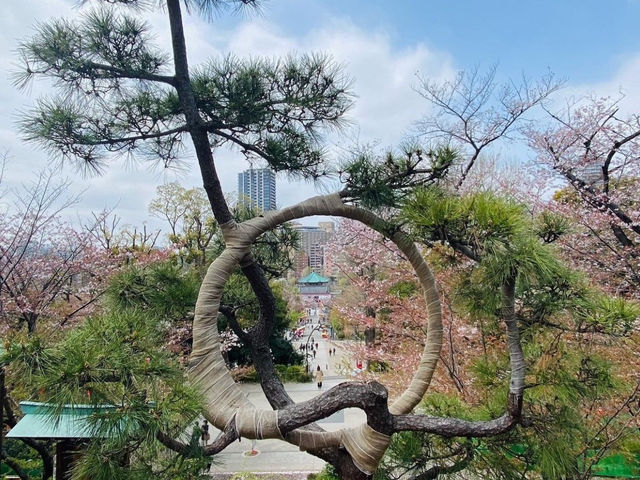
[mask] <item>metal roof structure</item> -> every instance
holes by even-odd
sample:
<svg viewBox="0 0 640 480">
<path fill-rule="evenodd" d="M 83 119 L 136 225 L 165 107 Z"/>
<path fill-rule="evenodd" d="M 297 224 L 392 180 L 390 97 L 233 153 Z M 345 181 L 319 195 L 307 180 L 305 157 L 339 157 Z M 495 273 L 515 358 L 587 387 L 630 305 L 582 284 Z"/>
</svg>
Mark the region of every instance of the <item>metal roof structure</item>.
<svg viewBox="0 0 640 480">
<path fill-rule="evenodd" d="M 302 284 L 318 284 L 327 283 L 331 280 L 329 278 L 321 276 L 315 272 L 311 272 L 310 274 L 300 279 L 299 279 L 297 283 Z"/>
<path fill-rule="evenodd" d="M 21 402 L 20 405 L 24 416 L 9 432 L 5 437 L 10 438 L 63 439 L 83 439 L 96 437 L 95 428 L 89 418 L 94 414 L 113 410 L 118 407 L 107 405 L 65 405 L 61 407 L 51 404 L 35 402 Z"/>
</svg>

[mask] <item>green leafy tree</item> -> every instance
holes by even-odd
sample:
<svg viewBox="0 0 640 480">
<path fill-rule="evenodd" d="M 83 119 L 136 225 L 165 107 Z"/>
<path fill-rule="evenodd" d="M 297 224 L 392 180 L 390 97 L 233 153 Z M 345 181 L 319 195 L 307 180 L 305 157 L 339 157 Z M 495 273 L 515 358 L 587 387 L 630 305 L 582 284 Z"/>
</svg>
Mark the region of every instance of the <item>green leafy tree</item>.
<svg viewBox="0 0 640 480">
<path fill-rule="evenodd" d="M 207 262 L 207 251 L 214 237 L 218 232 L 217 225 L 211 211 L 205 192 L 201 188 L 186 189 L 174 181 L 173 183 L 162 185 L 157 188 L 157 195 L 148 206 L 151 214 L 166 221 L 170 227 L 169 241 L 177 250 L 180 261 L 200 268 L 204 268 Z"/>
</svg>

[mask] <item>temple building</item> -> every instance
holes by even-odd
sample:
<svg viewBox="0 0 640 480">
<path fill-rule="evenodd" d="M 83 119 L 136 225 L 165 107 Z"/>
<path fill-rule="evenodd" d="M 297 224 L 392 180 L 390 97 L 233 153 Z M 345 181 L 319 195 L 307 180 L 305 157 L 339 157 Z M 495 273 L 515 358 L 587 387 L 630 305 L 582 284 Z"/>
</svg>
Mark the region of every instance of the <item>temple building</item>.
<svg viewBox="0 0 640 480">
<path fill-rule="evenodd" d="M 330 290 L 331 279 L 322 276 L 315 272 L 311 272 L 310 274 L 298 280 L 297 284 L 301 299 L 304 304 L 326 304 L 331 301 L 332 296 Z"/>
</svg>

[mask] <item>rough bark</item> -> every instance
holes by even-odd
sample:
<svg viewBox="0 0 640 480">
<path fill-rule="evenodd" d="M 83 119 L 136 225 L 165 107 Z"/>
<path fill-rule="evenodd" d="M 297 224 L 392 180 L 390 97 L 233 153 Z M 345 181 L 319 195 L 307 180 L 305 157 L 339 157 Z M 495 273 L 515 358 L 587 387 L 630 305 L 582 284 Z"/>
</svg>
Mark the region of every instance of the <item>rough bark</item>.
<svg viewBox="0 0 640 480">
<path fill-rule="evenodd" d="M 194 93 L 191 86 L 185 37 L 184 33 L 181 9 L 179 0 L 167 0 L 167 8 L 169 16 L 175 72 L 175 79 L 174 83 L 187 124 L 187 128 L 190 134 L 196 153 L 203 181 L 203 186 L 207 195 L 216 220 L 221 224 L 233 221 L 231 213 L 228 208 L 216 170 L 206 128 L 198 110 Z"/>
<path fill-rule="evenodd" d="M 261 383 L 262 388 L 272 408 L 276 409 L 285 407 L 294 403 L 286 391 L 280 379 L 276 373 L 269 344 L 269 338 L 275 322 L 275 299 L 267 280 L 260 267 L 250 255 L 244 259 L 242 267 L 243 273 L 248 280 L 258 300 L 260 307 L 260 317 L 258 322 L 248 333 L 248 340 L 253 361 Z"/>
</svg>

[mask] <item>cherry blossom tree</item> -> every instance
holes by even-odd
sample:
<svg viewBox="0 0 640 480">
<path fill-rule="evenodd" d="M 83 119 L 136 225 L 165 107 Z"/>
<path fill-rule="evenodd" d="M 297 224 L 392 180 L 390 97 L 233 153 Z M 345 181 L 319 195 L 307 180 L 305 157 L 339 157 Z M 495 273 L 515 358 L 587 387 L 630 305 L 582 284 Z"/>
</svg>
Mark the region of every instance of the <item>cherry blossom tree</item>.
<svg viewBox="0 0 640 480">
<path fill-rule="evenodd" d="M 586 271 L 596 276 L 598 282 L 612 291 L 626 296 L 638 298 L 640 281 L 639 273 L 640 209 L 637 197 L 638 180 L 640 175 L 640 117 L 636 115 L 624 115 L 621 110 L 622 98 L 615 100 L 608 98 L 586 98 L 581 101 L 568 104 L 564 112 L 556 113 L 549 110 L 550 123 L 546 127 L 528 130 L 529 143 L 537 155 L 536 160 L 540 166 L 547 169 L 547 174 L 563 180 L 568 186 L 557 192 L 549 209 L 571 219 L 577 227 L 561 243 L 569 258 Z"/>
<path fill-rule="evenodd" d="M 4 331 L 18 329 L 25 324 L 29 333 L 34 333 L 41 318 L 47 321 L 54 317 L 58 319 L 58 325 L 62 326 L 78 314 L 87 312 L 100 293 L 100 284 L 108 275 L 112 263 L 100 250 L 93 247 L 88 233 L 80 231 L 61 219 L 62 212 L 76 202 L 77 198 L 67 198 L 68 182 L 56 182 L 52 171 L 40 174 L 35 183 L 23 189 L 13 208 L 2 213 L 0 225 L 0 289 L 2 324 Z"/>
<path fill-rule="evenodd" d="M 83 227 L 75 226 L 64 218 L 78 201 L 78 197 L 69 195 L 69 181 L 59 180 L 52 170 L 39 173 L 35 181 L 18 190 L 5 192 L 6 208 L 0 212 L 0 330 L 4 348 L 16 341 L 26 345 L 44 338 L 51 340 L 63 338 L 69 331 L 98 310 L 98 302 L 104 293 L 110 277 L 125 264 L 139 260 L 141 264 L 158 261 L 168 256 L 166 252 L 140 248 L 140 238 L 136 248 L 121 248 L 118 252 L 95 241 L 106 221 L 104 215 L 95 215 L 92 223 Z M 6 385 L 2 397 L 2 433 L 4 437 L 4 426 L 13 427 L 22 416 L 15 399 L 14 390 L 20 391 L 24 388 L 9 362 Z M 53 460 L 48 442 L 24 439 L 24 443 L 38 452 L 43 462 L 43 478 L 51 477 L 53 470 Z M 14 458 L 6 457 L 6 461 L 24 478 L 28 478 Z M 0 450 L 0 455 L 5 456 L 4 450 Z"/>
<path fill-rule="evenodd" d="M 606 339 L 625 337 L 632 333 L 639 311 L 637 306 L 587 288 L 584 279 L 560 267 L 558 261 L 527 249 L 526 261 L 548 263 L 541 271 L 555 272 L 540 285 L 531 277 L 518 281 L 516 314 L 525 336 L 529 390 L 525 397 L 525 415 L 534 431 L 545 431 L 544 439 L 529 435 L 526 430 L 518 430 L 516 434 L 485 441 L 483 456 L 471 444 L 455 441 L 441 442 L 425 436 L 399 436 L 384 461 L 380 478 L 397 478 L 399 472 L 423 473 L 425 479 L 465 469 L 479 475 L 498 468 L 492 475 L 522 474 L 528 470 L 553 476 L 561 471 L 579 475 L 578 464 L 566 461 L 565 435 L 573 429 L 577 457 L 595 446 L 599 454 L 584 461 L 591 466 L 609 452 L 620 448 L 633 431 L 638 412 L 633 408 L 621 414 L 638 397 L 637 380 L 627 367 L 637 362 L 633 351 L 620 342 L 612 343 Z M 487 266 L 487 255 L 496 255 L 495 234 L 514 243 L 508 248 L 515 249 L 520 240 L 511 236 L 523 227 L 533 244 L 544 245 L 543 234 L 533 226 L 540 221 L 532 218 L 523 204 L 505 203 L 489 193 L 476 193 L 458 198 L 431 192 L 418 195 L 406 208 L 417 233 L 429 247 L 428 257 L 436 268 L 436 277 L 447 301 L 443 304 L 445 341 L 440 357 L 439 374 L 431 384 L 432 392 L 422 407 L 428 411 L 448 412 L 452 415 L 477 415 L 476 407 L 487 403 L 506 372 L 500 367 L 501 334 L 492 318 L 496 306 L 488 279 L 478 277 Z M 346 290 L 356 289 L 361 294 L 342 296 L 335 308 L 346 323 L 374 326 L 379 334 L 375 344 L 355 346 L 354 354 L 384 362 L 391 374 L 369 371 L 365 375 L 380 378 L 393 377 L 392 387 L 400 389 L 410 380 L 405 372 L 420 361 L 415 355 L 425 335 L 419 323 L 410 321 L 424 306 L 415 292 L 412 275 L 399 265 L 396 251 L 379 235 L 350 222 L 343 222 L 331 250 Z M 511 442 L 526 444 L 528 453 L 505 465 L 500 459 L 514 446 Z M 607 442 L 600 441 L 603 416 L 607 418 Z M 578 393 L 575 386 L 589 383 L 593 388 Z M 555 397 L 555 411 L 550 411 L 544 404 Z M 611 358 L 619 359 L 615 366 L 607 364 Z M 501 275 L 494 264 L 491 275 Z M 366 315 L 373 310 L 383 315 Z M 559 400 L 570 394 L 571 401 Z M 558 344 L 562 339 L 563 347 L 560 354 Z M 374 268 L 376 276 L 367 275 Z M 619 381 L 627 387 L 614 386 Z"/>
<path fill-rule="evenodd" d="M 532 82 L 523 77 L 520 83 L 512 81 L 499 84 L 496 79 L 497 68 L 494 66 L 484 73 L 477 67 L 471 70 L 459 72 L 453 80 L 440 83 L 421 77 L 417 90 L 435 109 L 435 114 L 430 114 L 418 122 L 417 131 L 419 135 L 427 137 L 430 141 L 437 140 L 443 141 L 458 151 L 459 157 L 455 166 L 456 174 L 455 186 L 460 189 L 483 152 L 487 152 L 492 145 L 514 138 L 525 123 L 527 114 L 533 109 L 541 104 L 560 88 L 561 84 L 551 73 L 538 81 Z"/>
</svg>

